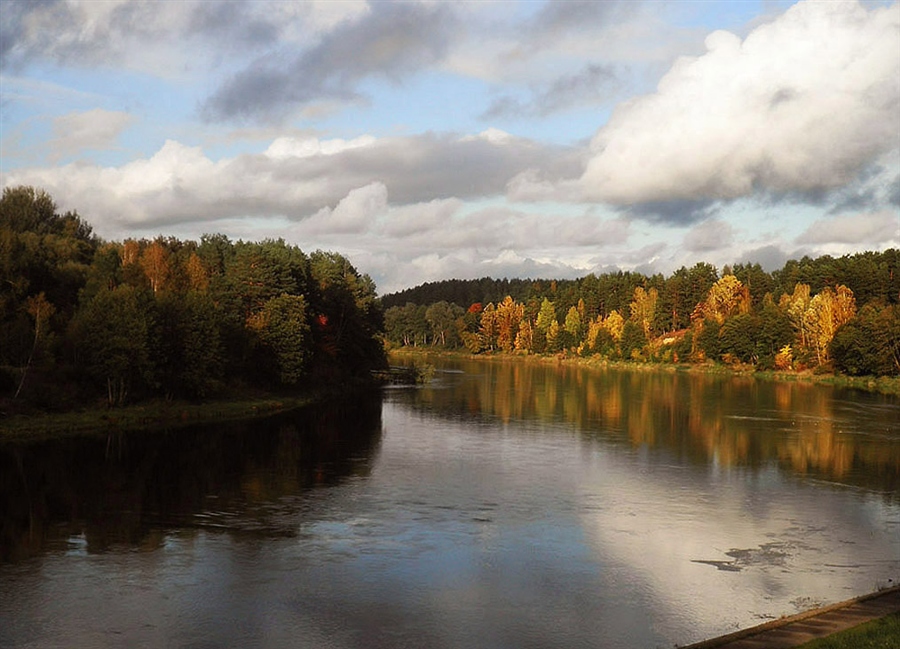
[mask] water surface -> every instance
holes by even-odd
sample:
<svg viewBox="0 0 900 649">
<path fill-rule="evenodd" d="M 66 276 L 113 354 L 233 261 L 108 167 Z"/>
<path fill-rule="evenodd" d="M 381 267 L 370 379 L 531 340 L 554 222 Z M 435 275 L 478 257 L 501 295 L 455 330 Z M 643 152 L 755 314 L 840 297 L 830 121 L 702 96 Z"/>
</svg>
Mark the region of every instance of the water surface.
<svg viewBox="0 0 900 649">
<path fill-rule="evenodd" d="M 441 360 L 434 383 L 420 388 L 389 388 L 380 394 L 253 424 L 0 446 L 0 646 L 219 647 L 672 647 L 874 590 L 898 581 L 900 566 L 900 407 L 896 399 L 826 387 L 674 373 L 600 371 L 514 362 Z"/>
</svg>

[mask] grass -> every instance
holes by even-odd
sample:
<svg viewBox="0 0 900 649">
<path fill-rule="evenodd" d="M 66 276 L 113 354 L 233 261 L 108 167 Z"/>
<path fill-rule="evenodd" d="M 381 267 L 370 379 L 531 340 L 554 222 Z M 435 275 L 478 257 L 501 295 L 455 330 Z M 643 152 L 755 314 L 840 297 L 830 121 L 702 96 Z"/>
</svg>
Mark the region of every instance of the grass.
<svg viewBox="0 0 900 649">
<path fill-rule="evenodd" d="M 106 433 L 110 431 L 126 430 L 171 429 L 201 423 L 242 420 L 284 412 L 308 405 L 316 399 L 311 395 L 279 397 L 262 397 L 223 401 L 215 401 L 197 404 L 184 402 L 156 400 L 118 408 L 90 408 L 79 411 L 54 414 L 46 413 L 33 416 L 19 415 L 0 420 L 0 439 L 37 439 L 75 434 Z"/>
<path fill-rule="evenodd" d="M 900 645 L 900 613 L 896 613 L 874 620 L 832 635 L 827 637 L 811 641 L 802 645 L 797 649 L 897 649 Z"/>
</svg>

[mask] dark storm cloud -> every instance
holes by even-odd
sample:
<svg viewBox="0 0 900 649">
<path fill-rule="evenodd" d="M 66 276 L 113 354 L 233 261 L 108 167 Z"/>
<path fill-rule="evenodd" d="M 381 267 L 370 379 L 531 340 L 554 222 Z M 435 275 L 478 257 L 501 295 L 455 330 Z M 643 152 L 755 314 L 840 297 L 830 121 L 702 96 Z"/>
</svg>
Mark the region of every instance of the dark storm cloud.
<svg viewBox="0 0 900 649">
<path fill-rule="evenodd" d="M 26 62 L 35 55 L 52 44 L 52 34 L 30 34 L 26 24 L 28 17 L 36 13 L 56 12 L 61 20 L 65 21 L 68 10 L 63 0 L 2 0 L 2 16 L 0 16 L 0 71 Z"/>
<path fill-rule="evenodd" d="M 346 100 L 358 97 L 356 84 L 367 77 L 381 77 L 398 83 L 406 76 L 441 59 L 445 54 L 457 23 L 447 5 L 430 6 L 388 3 L 375 3 L 370 12 L 357 20 L 338 27 L 324 36 L 319 43 L 298 56 L 291 54 L 270 55 L 259 58 L 229 80 L 210 97 L 202 109 L 207 119 L 243 118 L 279 114 L 288 109 L 318 100 Z"/>
<path fill-rule="evenodd" d="M 236 47 L 248 45 L 252 47 L 261 47 L 273 44 L 279 37 L 280 26 L 249 14 L 250 2 L 224 2 L 220 3 L 202 2 L 194 6 L 188 25 L 188 31 L 192 33 L 201 33 L 211 37 L 225 39 L 220 41 L 221 45 Z"/>
<path fill-rule="evenodd" d="M 598 26 L 618 18 L 625 12 L 633 11 L 640 4 L 636 2 L 602 1 L 592 0 L 573 0 L 561 2 L 557 0 L 549 0 L 535 17 L 532 22 L 530 31 L 536 40 L 551 40 L 559 36 L 559 34 L 573 30 L 594 29 Z"/>
<path fill-rule="evenodd" d="M 485 120 L 511 116 L 544 117 L 557 112 L 604 99 L 604 91 L 616 77 L 611 66 L 591 64 L 578 73 L 560 77 L 547 86 L 540 88 L 531 88 L 532 97 L 526 102 L 507 96 L 496 99 L 482 116 Z"/>
<path fill-rule="evenodd" d="M 181 2 L 176 5 L 167 5 L 164 12 L 158 0 L 136 0 L 115 6 L 107 13 L 93 15 L 82 5 L 71 5 L 61 0 L 2 0 L 2 21 L 0 25 L 0 68 L 25 64 L 36 59 L 48 59 L 64 65 L 121 64 L 132 48 L 138 53 L 138 58 L 150 56 L 148 50 L 162 42 L 207 41 L 214 43 L 217 49 L 257 52 L 278 39 L 281 26 L 255 3 L 246 1 L 222 2 Z"/>
<path fill-rule="evenodd" d="M 844 186 L 836 188 L 814 188 L 803 191 L 776 192 L 759 189 L 757 195 L 762 203 L 770 207 L 787 206 L 800 204 L 826 208 L 828 214 L 833 215 L 851 212 L 878 211 L 889 205 L 900 205 L 900 176 L 895 176 L 881 164 L 873 163 L 863 168 L 858 175 Z"/>
<path fill-rule="evenodd" d="M 720 205 L 719 201 L 706 199 L 696 200 L 686 200 L 653 201 L 635 204 L 627 207 L 622 211 L 630 216 L 653 222 L 664 223 L 668 225 L 689 225 L 710 218 L 718 213 Z"/>
<path fill-rule="evenodd" d="M 890 187 L 888 198 L 889 203 L 894 206 L 900 208 L 900 176 L 898 176 L 893 182 Z"/>
</svg>

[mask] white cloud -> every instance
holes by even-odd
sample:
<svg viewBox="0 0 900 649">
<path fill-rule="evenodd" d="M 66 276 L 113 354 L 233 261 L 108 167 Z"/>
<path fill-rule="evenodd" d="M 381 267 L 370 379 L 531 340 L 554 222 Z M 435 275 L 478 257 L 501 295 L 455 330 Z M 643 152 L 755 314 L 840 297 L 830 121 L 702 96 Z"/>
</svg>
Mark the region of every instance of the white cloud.
<svg viewBox="0 0 900 649">
<path fill-rule="evenodd" d="M 364 135 L 348 141 L 341 139 L 322 140 L 314 138 L 280 137 L 274 140 L 264 154 L 274 159 L 299 158 L 321 155 L 333 155 L 345 151 L 372 145 L 376 142 L 375 137 Z"/>
<path fill-rule="evenodd" d="M 877 212 L 821 218 L 815 222 L 795 240 L 799 244 L 843 244 L 888 246 L 889 245 L 900 246 L 900 210 L 885 210 Z"/>
<path fill-rule="evenodd" d="M 581 179 L 587 198 L 621 204 L 669 200 L 732 199 L 762 191 L 782 192 L 830 189 L 849 183 L 877 156 L 900 146 L 900 58 L 897 47 L 900 30 L 900 4 L 868 11 L 856 2 L 806 2 L 798 3 L 773 22 L 758 27 L 743 40 L 722 30 L 708 35 L 705 55 L 681 58 L 661 80 L 657 92 L 621 104 L 591 143 L 593 154 Z"/>
<path fill-rule="evenodd" d="M 304 223 L 303 229 L 310 232 L 345 233 L 360 233 L 366 230 L 379 215 L 383 214 L 387 207 L 387 189 L 383 183 L 377 182 L 350 191 L 337 205 L 334 209 L 328 208 L 323 208 Z"/>
<path fill-rule="evenodd" d="M 701 223 L 695 226 L 684 235 L 683 244 L 684 248 L 693 252 L 700 252 L 716 250 L 730 245 L 733 237 L 733 230 L 730 224 L 719 219 L 713 219 Z"/>
<path fill-rule="evenodd" d="M 459 199 L 451 198 L 431 201 L 412 205 L 394 207 L 386 214 L 382 229 L 382 233 L 389 238 L 403 239 L 418 235 L 426 235 L 433 232 L 441 226 L 450 223 L 463 204 Z"/>
<path fill-rule="evenodd" d="M 84 150 L 109 148 L 114 146 L 119 136 L 134 120 L 133 116 L 125 112 L 117 111 L 109 111 L 97 108 L 86 112 L 74 113 L 55 118 L 53 122 L 54 139 L 49 143 L 53 152 L 51 159 L 58 159 L 64 156 L 78 153 Z"/>
<path fill-rule="evenodd" d="M 521 138 L 499 137 L 494 133 L 486 137 L 466 138 L 428 134 L 413 137 L 376 139 L 365 135 L 352 140 L 278 138 L 262 153 L 213 160 L 201 149 L 170 140 L 151 157 L 135 160 L 118 167 L 102 167 L 85 163 L 71 164 L 51 168 L 15 169 L 2 176 L 3 185 L 36 184 L 50 192 L 61 206 L 72 206 L 97 222 L 99 232 L 106 220 L 159 225 L 194 220 L 200 222 L 239 216 L 307 218 L 324 208 L 332 208 L 352 190 L 381 182 L 396 205 L 409 205 L 436 200 L 476 198 L 502 195 L 509 178 L 537 162 L 572 170 L 569 150 L 539 145 Z"/>
</svg>

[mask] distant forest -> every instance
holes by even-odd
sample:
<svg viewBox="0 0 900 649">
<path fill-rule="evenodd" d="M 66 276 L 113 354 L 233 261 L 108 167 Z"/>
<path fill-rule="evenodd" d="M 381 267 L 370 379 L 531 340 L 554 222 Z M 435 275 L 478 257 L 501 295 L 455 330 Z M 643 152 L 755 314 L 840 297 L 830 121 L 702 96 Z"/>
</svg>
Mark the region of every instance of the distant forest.
<svg viewBox="0 0 900 649">
<path fill-rule="evenodd" d="M 897 376 L 900 372 L 900 255 L 892 248 L 883 252 L 867 252 L 835 258 L 828 256 L 788 261 L 782 269 L 767 273 L 757 264 L 738 264 L 718 270 L 707 262 L 680 268 L 669 276 L 624 272 L 591 275 L 575 280 L 476 279 L 434 282 L 382 297 L 387 340 L 394 345 L 464 348 L 473 353 L 561 353 L 645 362 L 718 362 L 756 366 L 760 369 L 835 371 L 850 375 Z"/>
<path fill-rule="evenodd" d="M 5 188 L 0 203 L 0 416 L 35 410 L 65 410 L 92 404 L 118 405 L 147 398 L 196 399 L 248 389 L 275 389 L 346 384 L 385 366 L 382 313 L 373 282 L 337 253 L 317 251 L 309 254 L 280 240 L 235 243 L 222 235 L 205 235 L 198 242 L 166 237 L 118 242 L 102 241 L 76 212 L 58 213 L 53 199 L 41 189 L 21 187 Z"/>
</svg>

